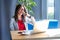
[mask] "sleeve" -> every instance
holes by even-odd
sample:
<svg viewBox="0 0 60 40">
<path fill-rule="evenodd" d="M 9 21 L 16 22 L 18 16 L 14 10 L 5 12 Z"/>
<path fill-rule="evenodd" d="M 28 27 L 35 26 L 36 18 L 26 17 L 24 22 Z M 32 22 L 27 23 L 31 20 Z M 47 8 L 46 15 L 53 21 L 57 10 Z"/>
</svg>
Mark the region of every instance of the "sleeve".
<svg viewBox="0 0 60 40">
<path fill-rule="evenodd" d="M 31 17 L 31 22 L 34 26 L 35 22 L 35 19 L 32 15 Z"/>
<path fill-rule="evenodd" d="M 28 18 L 26 19 L 28 23 L 30 23 L 34 25 L 35 23 L 35 19 L 32 15 L 31 18 Z"/>
<path fill-rule="evenodd" d="M 14 24 L 14 20 L 15 19 L 11 18 L 10 23 L 10 30 L 13 31 L 14 29 L 14 27 L 13 22 Z"/>
<path fill-rule="evenodd" d="M 27 12 L 27 19 L 26 17 L 27 22 L 32 23 L 34 26 L 35 22 L 35 18 L 29 14 Z"/>
</svg>

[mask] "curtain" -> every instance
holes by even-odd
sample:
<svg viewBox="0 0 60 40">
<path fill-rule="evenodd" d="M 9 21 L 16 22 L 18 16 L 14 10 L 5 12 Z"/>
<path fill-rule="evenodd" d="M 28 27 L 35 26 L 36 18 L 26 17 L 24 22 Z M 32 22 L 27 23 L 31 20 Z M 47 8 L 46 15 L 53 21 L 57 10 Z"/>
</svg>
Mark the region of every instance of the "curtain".
<svg viewBox="0 0 60 40">
<path fill-rule="evenodd" d="M 0 4 L 1 4 L 0 8 L 1 10 L 0 17 L 0 21 L 1 25 L 0 23 L 1 31 L 1 40 L 12 40 L 11 37 L 9 27 L 9 23 L 10 17 L 14 14 L 14 10 L 16 5 L 17 0 L 0 0 Z"/>
</svg>

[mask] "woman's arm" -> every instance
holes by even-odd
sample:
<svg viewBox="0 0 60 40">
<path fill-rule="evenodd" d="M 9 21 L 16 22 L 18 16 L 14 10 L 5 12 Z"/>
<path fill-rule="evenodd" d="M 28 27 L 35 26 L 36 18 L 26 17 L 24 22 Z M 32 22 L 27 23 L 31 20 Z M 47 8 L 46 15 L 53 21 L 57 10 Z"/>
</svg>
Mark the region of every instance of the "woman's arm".
<svg viewBox="0 0 60 40">
<path fill-rule="evenodd" d="M 24 5 L 25 10 L 24 14 L 26 14 L 24 15 L 28 17 L 27 20 L 28 21 L 29 21 L 34 24 L 35 24 L 35 18 L 29 14 L 28 13 L 28 12 L 25 6 Z"/>
<path fill-rule="evenodd" d="M 32 15 L 31 17 L 31 21 L 33 24 L 34 26 L 35 23 L 35 19 Z"/>
<path fill-rule="evenodd" d="M 12 18 L 11 17 L 10 24 L 10 30 L 13 31 L 14 30 L 14 26 L 13 23 L 14 19 Z"/>
<path fill-rule="evenodd" d="M 34 25 L 35 23 L 35 18 L 27 13 L 28 20 L 27 18 L 27 20 Z"/>
</svg>

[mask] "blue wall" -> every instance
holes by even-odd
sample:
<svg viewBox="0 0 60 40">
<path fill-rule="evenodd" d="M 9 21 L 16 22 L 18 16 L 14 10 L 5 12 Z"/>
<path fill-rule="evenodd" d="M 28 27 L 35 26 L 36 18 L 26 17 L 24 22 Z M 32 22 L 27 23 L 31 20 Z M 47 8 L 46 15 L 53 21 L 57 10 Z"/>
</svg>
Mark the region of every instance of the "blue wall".
<svg viewBox="0 0 60 40">
<path fill-rule="evenodd" d="M 60 27 L 60 0 L 53 0 L 55 1 L 54 10 L 54 15 L 55 19 L 57 19 L 59 21 L 58 24 L 59 29 Z"/>
<path fill-rule="evenodd" d="M 42 19 L 47 19 L 47 0 L 42 0 Z"/>
<path fill-rule="evenodd" d="M 1 40 L 1 19 L 0 21 L 0 40 Z M 0 1 L 0 19 L 1 17 L 1 0 Z"/>
<path fill-rule="evenodd" d="M 34 12 L 34 16 L 36 20 L 40 20 L 42 18 L 41 15 L 42 17 L 41 10 L 42 5 L 41 7 L 42 4 L 42 1 L 40 0 L 33 0 L 35 1 L 37 5 L 36 6 L 32 8 Z"/>
<path fill-rule="evenodd" d="M 36 2 L 37 6 L 33 7 L 34 15 L 34 16 L 37 21 L 43 19 L 47 19 L 47 0 L 33 0 Z"/>
</svg>

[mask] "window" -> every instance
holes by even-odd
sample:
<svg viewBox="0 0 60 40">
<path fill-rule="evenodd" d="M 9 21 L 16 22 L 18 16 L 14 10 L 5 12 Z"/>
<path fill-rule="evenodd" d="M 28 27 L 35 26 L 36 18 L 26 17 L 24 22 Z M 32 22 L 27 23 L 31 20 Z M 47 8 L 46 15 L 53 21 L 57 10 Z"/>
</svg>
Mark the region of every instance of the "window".
<svg viewBox="0 0 60 40">
<path fill-rule="evenodd" d="M 47 0 L 47 19 L 54 19 L 54 0 Z"/>
</svg>

